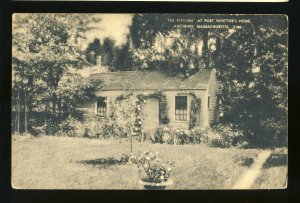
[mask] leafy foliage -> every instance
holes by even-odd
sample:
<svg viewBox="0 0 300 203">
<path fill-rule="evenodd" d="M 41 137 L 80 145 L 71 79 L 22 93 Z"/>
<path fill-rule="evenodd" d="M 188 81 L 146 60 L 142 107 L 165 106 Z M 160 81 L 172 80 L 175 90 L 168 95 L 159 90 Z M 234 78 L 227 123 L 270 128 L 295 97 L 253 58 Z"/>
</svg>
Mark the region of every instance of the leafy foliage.
<svg viewBox="0 0 300 203">
<path fill-rule="evenodd" d="M 258 16 L 252 18 L 253 26 L 241 29 L 224 38 L 220 47 L 220 59 L 218 63 L 219 71 L 219 79 L 221 82 L 223 95 L 227 103 L 228 111 L 225 115 L 225 121 L 237 124 L 245 130 L 252 132 L 249 138 L 253 145 L 259 146 L 272 145 L 286 145 L 287 123 L 287 29 L 287 25 L 284 16 L 268 17 Z M 267 125 L 269 119 L 280 126 L 281 130 L 274 133 Z"/>
<path fill-rule="evenodd" d="M 196 95 L 194 94 L 189 94 L 192 95 L 191 106 L 190 118 L 189 125 L 189 129 L 191 129 L 195 128 L 198 123 L 199 125 L 200 117 L 201 103 L 201 99 L 196 97 Z"/>
<path fill-rule="evenodd" d="M 178 18 L 177 14 L 158 15 L 144 14 L 136 14 L 133 19 L 133 25 L 131 29 L 132 42 L 136 49 L 135 58 L 141 68 L 150 69 L 162 69 L 171 73 L 182 74 L 187 78 L 202 67 L 209 68 L 216 68 L 223 98 L 226 102 L 225 116 L 222 120 L 226 123 L 234 123 L 240 126 L 244 131 L 250 131 L 249 139 L 253 145 L 286 145 L 287 125 L 287 21 L 285 15 L 265 16 L 250 15 L 244 16 L 250 19 L 251 24 L 245 24 L 239 29 L 182 29 L 174 28 L 171 23 L 166 23 L 167 18 Z M 271 119 L 280 129 L 274 131 L 270 129 Z M 188 19 L 197 19 L 198 15 L 187 15 Z M 210 18 L 217 18 L 213 14 Z M 218 14 L 218 18 L 223 16 Z"/>
<path fill-rule="evenodd" d="M 138 165 L 136 166 L 143 168 L 146 173 L 146 181 L 156 183 L 160 183 L 168 180 L 171 172 L 171 168 L 168 163 L 162 163 L 160 160 L 159 153 L 154 153 L 150 151 L 149 151 L 138 154 L 137 156 L 131 156 L 131 160 L 135 163 Z"/>
<path fill-rule="evenodd" d="M 130 39 L 127 39 L 127 42 L 119 47 L 116 45 L 115 41 L 109 38 L 105 38 L 102 42 L 97 38 L 95 38 L 94 41 L 89 44 L 85 51 L 86 59 L 89 63 L 96 65 L 96 60 L 97 56 L 101 56 L 101 65 L 107 66 L 110 71 L 122 71 L 131 70 L 135 67 L 133 67 L 134 63 L 133 58 L 133 52 L 130 46 Z"/>
<path fill-rule="evenodd" d="M 158 127 L 155 134 L 153 135 L 152 140 L 153 143 L 181 144 L 198 144 L 203 143 L 215 147 L 220 147 L 224 148 L 231 147 L 243 147 L 241 148 L 249 147 L 249 143 L 247 141 L 247 133 L 242 130 L 235 125 L 231 124 L 225 125 L 221 124 L 217 124 L 211 128 L 194 128 L 190 130 L 185 129 L 181 128 L 163 127 Z"/>
<path fill-rule="evenodd" d="M 120 136 L 122 137 L 126 137 L 133 133 L 134 123 L 135 125 L 136 119 L 136 100 L 134 96 L 133 95 L 129 95 L 125 98 L 127 99 L 117 100 L 116 102 L 110 101 L 109 108 L 110 106 L 110 113 L 108 117 L 108 118 L 111 122 L 112 123 L 119 129 L 121 133 L 125 134 Z"/>
<path fill-rule="evenodd" d="M 79 117 L 75 102 L 78 97 L 85 96 L 86 91 L 90 91 L 96 83 L 88 84 L 70 70 L 81 68 L 85 63 L 82 56 L 83 54 L 79 48 L 79 43 L 80 39 L 84 38 L 84 33 L 92 28 L 90 22 L 100 22 L 93 15 L 67 14 L 17 14 L 13 16 L 13 54 L 12 58 L 13 76 L 13 85 L 12 89 L 13 105 L 19 106 L 24 106 L 24 112 L 28 112 L 29 116 L 28 120 L 31 120 L 30 115 L 34 112 L 45 112 L 49 114 L 46 120 L 47 132 L 52 133 L 56 131 L 60 121 L 69 117 Z M 18 93 L 23 92 L 26 97 L 22 101 Z"/>
<path fill-rule="evenodd" d="M 116 55 L 113 64 L 114 70 L 123 71 L 133 70 L 134 68 L 133 51 L 130 44 L 130 39 L 127 39 L 127 42 L 119 48 L 116 51 Z"/>
</svg>

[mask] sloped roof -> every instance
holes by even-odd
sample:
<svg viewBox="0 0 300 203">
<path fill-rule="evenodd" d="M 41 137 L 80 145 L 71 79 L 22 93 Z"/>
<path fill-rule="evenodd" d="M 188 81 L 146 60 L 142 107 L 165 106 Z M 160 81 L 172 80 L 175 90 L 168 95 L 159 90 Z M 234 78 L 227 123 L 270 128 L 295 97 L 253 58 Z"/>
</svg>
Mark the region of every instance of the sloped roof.
<svg viewBox="0 0 300 203">
<path fill-rule="evenodd" d="M 171 76 L 163 72 L 159 71 L 128 71 L 116 72 L 98 73 L 92 74 L 88 77 L 91 79 L 95 79 L 102 80 L 104 83 L 102 90 L 138 90 L 182 90 L 186 89 L 190 90 L 197 89 L 206 89 L 208 85 L 209 80 L 211 76 L 212 69 L 203 69 L 195 74 L 188 78 L 184 78 L 179 76 Z"/>
</svg>

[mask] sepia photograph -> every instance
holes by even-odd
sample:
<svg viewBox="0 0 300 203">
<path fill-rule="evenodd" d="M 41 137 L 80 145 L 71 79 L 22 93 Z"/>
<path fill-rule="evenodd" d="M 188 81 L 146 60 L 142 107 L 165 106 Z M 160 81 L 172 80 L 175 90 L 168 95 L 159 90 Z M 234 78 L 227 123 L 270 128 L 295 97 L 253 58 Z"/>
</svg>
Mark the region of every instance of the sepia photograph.
<svg viewBox="0 0 300 203">
<path fill-rule="evenodd" d="M 11 184 L 14 189 L 56 189 L 115 190 L 222 190 L 287 189 L 288 177 L 288 16 L 279 14 L 216 14 L 136 13 L 126 14 L 104 13 L 14 13 L 12 17 L 11 136 Z"/>
</svg>

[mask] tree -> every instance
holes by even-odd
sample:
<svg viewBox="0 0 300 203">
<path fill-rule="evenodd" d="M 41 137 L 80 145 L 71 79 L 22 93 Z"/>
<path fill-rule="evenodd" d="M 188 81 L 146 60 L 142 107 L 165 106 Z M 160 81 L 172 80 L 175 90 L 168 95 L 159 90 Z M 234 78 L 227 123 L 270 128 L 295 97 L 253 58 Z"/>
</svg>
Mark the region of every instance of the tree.
<svg viewBox="0 0 300 203">
<path fill-rule="evenodd" d="M 113 63 L 116 53 L 116 48 L 115 41 L 109 38 L 105 38 L 103 41 L 102 47 L 103 53 L 103 64 L 109 67 L 109 68 L 113 68 Z"/>
<path fill-rule="evenodd" d="M 168 22 L 165 20 L 169 18 L 174 19 L 179 18 L 178 14 L 134 14 L 133 21 L 130 31 L 133 45 L 136 50 L 135 52 L 140 52 L 148 50 L 156 55 L 156 57 L 149 56 L 140 58 L 136 57 L 138 66 L 143 66 L 150 69 L 154 69 L 158 67 L 162 69 L 170 67 L 176 67 L 171 70 L 169 68 L 169 72 L 177 72 L 182 73 L 188 77 L 198 71 L 201 68 L 212 68 L 210 63 L 211 59 L 210 54 L 211 53 L 209 41 L 213 34 L 217 37 L 218 33 L 225 31 L 201 29 L 193 28 L 183 29 L 177 28 L 175 23 Z M 162 38 L 162 41 L 172 41 L 172 46 L 164 49 L 159 52 L 156 49 L 158 38 Z M 193 19 L 196 21 L 199 15 L 187 15 L 183 18 Z M 166 42 L 161 42 L 162 46 L 165 46 Z M 175 32 L 177 36 L 172 36 Z M 142 63 L 139 61 L 145 61 Z M 177 56 L 179 53 L 180 57 Z"/>
<path fill-rule="evenodd" d="M 89 22 L 100 22 L 94 16 L 74 14 L 15 14 L 13 17 L 13 71 L 16 76 L 14 83 L 13 92 L 17 89 L 21 90 L 26 93 L 27 98 L 23 100 L 23 106 L 26 106 L 31 114 L 34 108 L 36 110 L 42 107 L 42 111 L 50 113 L 49 119 L 56 121 L 59 114 L 58 110 L 61 102 L 61 99 L 58 93 L 58 89 L 59 83 L 62 77 L 71 67 L 80 68 L 84 65 L 83 54 L 79 48 L 78 42 L 80 38 L 84 38 L 84 33 L 88 30 L 92 29 Z"/>
<path fill-rule="evenodd" d="M 116 55 L 114 61 L 114 70 L 123 71 L 133 70 L 134 68 L 133 54 L 132 49 L 130 45 L 130 41 L 128 37 L 127 40 L 127 42 L 119 48 L 116 51 Z"/>
<path fill-rule="evenodd" d="M 85 51 L 86 58 L 88 62 L 95 65 L 96 63 L 96 56 L 98 56 L 102 54 L 100 39 L 96 38 L 95 38 L 93 42 L 89 44 L 86 50 Z"/>
<path fill-rule="evenodd" d="M 130 151 L 132 154 L 133 144 L 133 139 L 134 127 L 136 119 L 136 111 L 137 107 L 136 105 L 137 101 L 136 97 L 130 94 L 125 96 L 126 97 L 116 101 L 116 103 L 112 102 L 110 104 L 110 112 L 109 119 L 114 122 L 115 126 L 115 130 L 117 128 L 123 130 L 127 137 L 129 136 L 130 142 Z"/>
<path fill-rule="evenodd" d="M 107 66 L 108 67 L 110 71 L 115 71 L 116 67 L 115 68 L 116 64 L 115 63 L 117 58 L 120 51 L 119 50 L 120 48 L 116 46 L 115 41 L 109 38 L 105 38 L 101 44 L 101 41 L 97 38 L 95 38 L 93 42 L 89 44 L 86 50 L 85 49 L 86 60 L 92 64 L 96 65 L 96 58 L 97 56 L 101 56 L 101 65 Z M 126 51 L 125 49 L 123 52 Z"/>
<path fill-rule="evenodd" d="M 172 73 L 180 73 L 188 76 L 199 70 L 199 68 L 216 68 L 218 73 L 218 78 L 220 82 L 222 95 L 226 99 L 227 109 L 226 116 L 223 120 L 237 124 L 242 128 L 249 132 L 249 139 L 255 144 L 279 144 L 285 142 L 287 125 L 286 123 L 287 111 L 287 22 L 285 16 L 279 15 L 275 16 L 257 15 L 242 16 L 250 19 L 251 23 L 242 25 L 240 30 L 236 28 L 222 29 L 178 29 L 171 23 L 166 23 L 165 19 L 169 18 L 178 19 L 178 14 L 159 15 L 143 14 L 136 14 L 133 19 L 133 23 L 131 29 L 131 35 L 135 51 L 135 61 L 138 62 L 138 66 L 147 69 L 162 69 Z M 161 50 L 156 43 L 159 38 L 166 39 L 170 37 L 172 42 L 170 46 L 163 45 Z M 183 18 L 196 19 L 200 15 L 188 15 Z M 214 16 L 212 14 L 211 19 L 222 18 L 222 15 Z M 177 33 L 175 37 L 171 36 Z"/>
<path fill-rule="evenodd" d="M 221 44 L 219 59 L 217 65 L 219 72 L 219 80 L 222 85 L 222 93 L 226 100 L 229 108 L 227 113 L 226 120 L 237 124 L 249 132 L 249 139 L 256 145 L 264 145 L 268 144 L 277 145 L 282 145 L 286 144 L 287 118 L 287 24 L 284 16 L 256 16 L 251 18 L 253 26 L 246 26 L 242 29 L 228 35 L 223 40 Z"/>
</svg>

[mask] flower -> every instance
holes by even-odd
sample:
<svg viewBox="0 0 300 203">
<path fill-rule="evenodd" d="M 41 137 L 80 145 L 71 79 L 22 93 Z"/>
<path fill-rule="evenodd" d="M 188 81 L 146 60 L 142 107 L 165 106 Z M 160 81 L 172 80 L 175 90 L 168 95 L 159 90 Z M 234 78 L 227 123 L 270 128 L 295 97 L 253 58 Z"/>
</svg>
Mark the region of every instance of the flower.
<svg viewBox="0 0 300 203">
<path fill-rule="evenodd" d="M 134 164 L 135 162 L 139 168 L 141 165 L 143 169 L 146 173 L 146 179 L 151 182 L 155 183 L 159 183 L 163 181 L 167 181 L 168 177 L 169 179 L 170 171 L 171 170 L 167 163 L 160 162 L 160 160 L 157 152 L 155 153 L 150 151 L 146 151 L 141 153 L 136 157 Z"/>
</svg>

